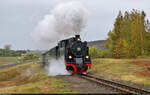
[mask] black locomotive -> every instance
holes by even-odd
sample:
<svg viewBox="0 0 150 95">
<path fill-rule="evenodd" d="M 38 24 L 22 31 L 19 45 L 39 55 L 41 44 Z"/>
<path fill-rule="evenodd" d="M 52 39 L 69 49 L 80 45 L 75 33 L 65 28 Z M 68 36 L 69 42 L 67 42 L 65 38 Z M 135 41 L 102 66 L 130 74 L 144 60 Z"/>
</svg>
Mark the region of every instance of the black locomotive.
<svg viewBox="0 0 150 95">
<path fill-rule="evenodd" d="M 48 51 L 44 53 L 43 54 L 43 63 L 44 65 L 48 64 L 48 59 L 53 57 L 57 59 L 63 55 L 64 57 L 66 67 L 66 71 L 67 70 L 72 73 L 87 73 L 88 68 L 91 68 L 91 60 L 89 54 L 89 49 L 87 45 L 87 42 L 86 41 L 84 42 L 81 41 L 80 35 L 76 35 L 76 36 L 71 38 L 60 41 L 57 46 Z"/>
</svg>

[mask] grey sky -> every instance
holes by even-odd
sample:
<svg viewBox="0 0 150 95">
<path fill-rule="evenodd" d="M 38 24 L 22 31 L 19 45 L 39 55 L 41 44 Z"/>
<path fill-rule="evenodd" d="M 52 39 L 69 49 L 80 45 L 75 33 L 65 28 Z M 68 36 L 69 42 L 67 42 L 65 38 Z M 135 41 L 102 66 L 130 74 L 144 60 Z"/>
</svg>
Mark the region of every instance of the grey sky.
<svg viewBox="0 0 150 95">
<path fill-rule="evenodd" d="M 35 44 L 30 37 L 30 34 L 36 26 L 38 22 L 42 20 L 45 15 L 50 13 L 51 9 L 57 4 L 63 2 L 72 1 L 74 0 L 0 0 L 0 47 L 2 47 L 6 44 L 12 44 L 12 49 L 38 49 L 38 48 Z M 108 31 L 113 28 L 113 24 L 115 19 L 118 14 L 118 11 L 121 10 L 122 12 L 127 11 L 131 11 L 134 7 L 134 9 L 143 10 L 147 13 L 147 17 L 150 21 L 150 0 L 79 0 L 77 1 L 81 1 L 90 12 L 89 20 L 87 26 L 81 34 L 82 39 L 85 40 L 89 41 L 106 39 Z"/>
</svg>

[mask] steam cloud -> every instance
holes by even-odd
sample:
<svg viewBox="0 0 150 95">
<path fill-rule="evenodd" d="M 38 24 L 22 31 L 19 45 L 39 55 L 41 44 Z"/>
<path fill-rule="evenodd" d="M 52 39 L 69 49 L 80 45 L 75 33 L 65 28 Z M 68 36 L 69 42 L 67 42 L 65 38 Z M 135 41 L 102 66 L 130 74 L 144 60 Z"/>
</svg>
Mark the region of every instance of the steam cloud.
<svg viewBox="0 0 150 95">
<path fill-rule="evenodd" d="M 75 1 L 73 2 L 64 3 L 60 4 L 53 9 L 50 14 L 46 15 L 42 21 L 40 22 L 39 23 L 35 29 L 31 34 L 31 36 L 36 43 L 41 47 L 39 48 L 46 49 L 50 49 L 57 45 L 57 43 L 61 40 L 65 39 L 80 33 L 85 26 L 86 26 L 88 15 L 88 10 L 85 8 L 83 6 L 80 2 Z M 50 65 L 47 67 L 48 75 L 61 75 L 68 74 L 68 73 L 65 68 L 65 64 L 64 63 L 63 58 L 62 58 L 58 60 L 52 60 L 50 61 Z"/>
<path fill-rule="evenodd" d="M 58 60 L 54 59 L 49 60 L 49 64 L 50 63 L 46 68 L 46 71 L 49 76 L 63 75 L 70 75 L 70 74 L 66 69 L 64 62 L 64 57 L 60 57 Z"/>
<path fill-rule="evenodd" d="M 46 15 L 43 20 L 42 20 L 31 34 L 31 35 L 33 39 L 40 47 L 40 48 L 45 49 L 49 49 L 55 46 L 56 46 L 59 41 L 70 37 L 80 33 L 82 29 L 86 26 L 88 15 L 88 10 L 85 8 L 83 6 L 80 2 L 75 1 L 73 2 L 69 2 L 60 4 L 54 8 L 51 12 L 51 14 Z"/>
</svg>

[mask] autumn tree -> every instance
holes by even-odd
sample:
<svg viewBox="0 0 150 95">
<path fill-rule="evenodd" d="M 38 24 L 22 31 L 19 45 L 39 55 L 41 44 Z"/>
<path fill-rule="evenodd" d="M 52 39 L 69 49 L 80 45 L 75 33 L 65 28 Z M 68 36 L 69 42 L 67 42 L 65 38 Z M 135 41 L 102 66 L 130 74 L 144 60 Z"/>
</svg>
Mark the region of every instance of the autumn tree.
<svg viewBox="0 0 150 95">
<path fill-rule="evenodd" d="M 124 17 L 120 11 L 115 21 L 113 30 L 108 33 L 107 45 L 105 46 L 108 48 L 113 52 L 115 58 L 116 57 L 118 58 L 123 57 L 135 57 L 141 55 L 143 55 L 147 53 L 147 51 L 146 49 L 148 48 L 147 37 L 146 38 L 147 34 L 146 32 L 145 17 L 146 15 L 143 10 L 142 12 L 135 10 L 130 11 L 132 12 L 125 12 Z"/>
<path fill-rule="evenodd" d="M 146 49 L 147 47 L 146 51 L 147 49 L 147 54 L 150 55 L 150 23 L 148 19 L 145 24 L 146 26 L 145 30 L 146 28 L 146 41 L 147 39 L 146 44 Z"/>
</svg>

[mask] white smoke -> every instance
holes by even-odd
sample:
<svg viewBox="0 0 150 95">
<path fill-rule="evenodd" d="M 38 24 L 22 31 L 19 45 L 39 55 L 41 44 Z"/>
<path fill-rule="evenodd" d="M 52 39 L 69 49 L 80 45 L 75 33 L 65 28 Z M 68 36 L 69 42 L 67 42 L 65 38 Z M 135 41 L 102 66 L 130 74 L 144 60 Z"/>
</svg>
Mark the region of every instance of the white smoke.
<svg viewBox="0 0 150 95">
<path fill-rule="evenodd" d="M 70 74 L 66 69 L 64 62 L 64 57 L 60 57 L 58 60 L 54 59 L 49 60 L 49 64 L 46 68 L 46 71 L 49 76 L 63 75 L 70 75 Z"/>
<path fill-rule="evenodd" d="M 45 49 L 49 49 L 55 46 L 56 46 L 59 41 L 70 37 L 80 33 L 82 29 L 86 26 L 88 16 L 88 12 L 86 8 L 84 8 L 82 4 L 80 2 L 74 1 L 73 2 L 69 2 L 60 4 L 55 7 L 51 12 L 51 13 L 45 16 L 43 20 L 42 20 L 31 34 L 31 35 L 33 39 L 40 47 L 40 48 Z"/>
<path fill-rule="evenodd" d="M 36 43 L 41 47 L 39 48 L 46 49 L 50 49 L 57 45 L 57 43 L 61 40 L 68 38 L 80 33 L 85 26 L 86 26 L 87 22 L 88 14 L 88 10 L 85 8 L 83 6 L 80 2 L 75 1 L 73 2 L 63 3 L 58 5 L 52 10 L 50 14 L 46 15 L 42 21 L 40 22 L 39 23 L 35 29 L 31 34 L 31 36 Z M 48 67 L 46 67 L 46 68 L 48 75 L 53 75 L 51 76 L 60 75 L 64 75 L 69 74 L 66 70 L 65 65 L 62 57 L 58 60 L 53 60 L 55 59 L 50 60 L 50 63 Z"/>
</svg>

